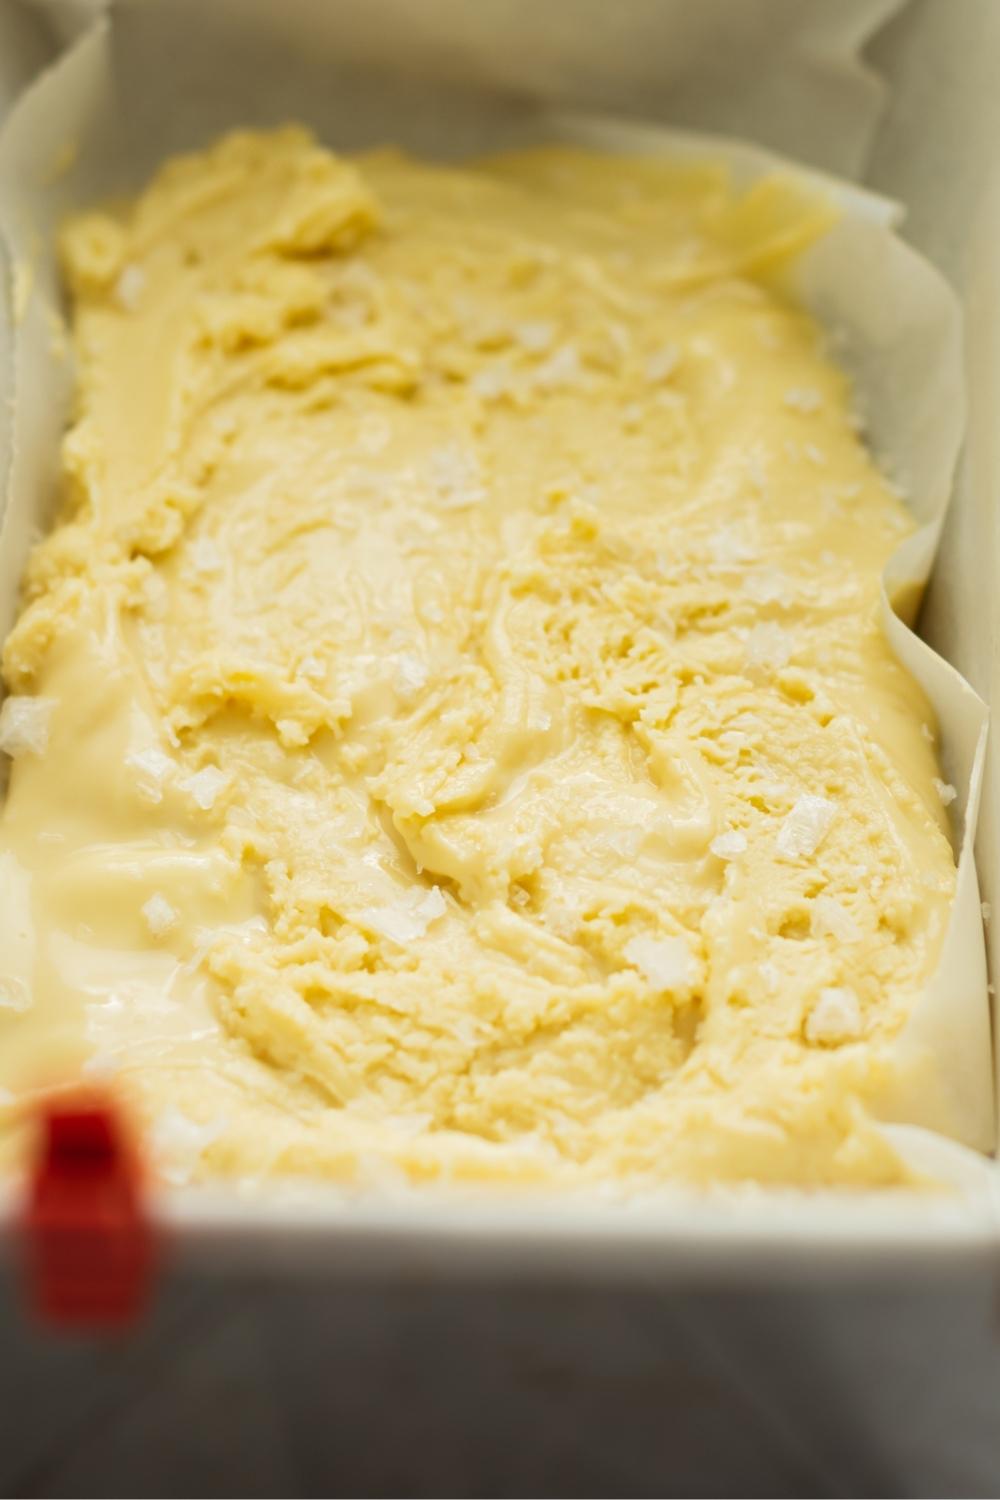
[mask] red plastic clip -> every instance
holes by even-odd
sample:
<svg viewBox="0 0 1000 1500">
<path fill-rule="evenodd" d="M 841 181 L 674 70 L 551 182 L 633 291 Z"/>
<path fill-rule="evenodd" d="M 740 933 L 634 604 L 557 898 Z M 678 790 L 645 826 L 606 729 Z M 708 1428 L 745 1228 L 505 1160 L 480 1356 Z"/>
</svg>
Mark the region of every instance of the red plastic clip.
<svg viewBox="0 0 1000 1500">
<path fill-rule="evenodd" d="M 154 1254 L 152 1226 L 145 1210 L 139 1165 L 117 1111 L 108 1102 L 88 1097 L 50 1102 L 42 1113 L 40 1151 L 29 1185 L 24 1218 L 29 1293 L 35 1310 L 50 1323 L 81 1328 L 120 1327 L 139 1316 L 148 1298 Z"/>
</svg>

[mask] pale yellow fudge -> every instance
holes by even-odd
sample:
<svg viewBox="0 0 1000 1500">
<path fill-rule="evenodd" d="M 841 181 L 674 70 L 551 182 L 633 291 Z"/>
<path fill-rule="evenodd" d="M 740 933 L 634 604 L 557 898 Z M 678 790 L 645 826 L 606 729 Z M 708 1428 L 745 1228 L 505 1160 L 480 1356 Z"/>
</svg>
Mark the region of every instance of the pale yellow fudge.
<svg viewBox="0 0 1000 1500">
<path fill-rule="evenodd" d="M 230 136 L 204 153 L 170 161 L 136 202 L 71 221 L 62 240 L 79 372 L 60 522 L 33 553 L 3 664 L 9 693 L 0 738 L 15 759 L 0 834 L 5 892 L 0 1082 L 16 1096 L 77 1077 L 109 1081 L 137 1114 L 167 1178 L 301 1174 L 347 1182 L 486 1180 L 545 1185 L 707 1183 L 892 1184 L 907 1174 L 876 1124 L 897 1038 L 938 959 L 956 877 L 927 703 L 890 651 L 879 624 L 880 571 L 912 523 L 858 438 L 849 389 L 815 326 L 781 291 L 787 265 L 828 225 L 829 211 L 774 180 L 736 197 L 722 168 L 624 160 L 553 147 L 459 168 L 426 165 L 389 151 L 345 161 L 292 129 Z"/>
</svg>

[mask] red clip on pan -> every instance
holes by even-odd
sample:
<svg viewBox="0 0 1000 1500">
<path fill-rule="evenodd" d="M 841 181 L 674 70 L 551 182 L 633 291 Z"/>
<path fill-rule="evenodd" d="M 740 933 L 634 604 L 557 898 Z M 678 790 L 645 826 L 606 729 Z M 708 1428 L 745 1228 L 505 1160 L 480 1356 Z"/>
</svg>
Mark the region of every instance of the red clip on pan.
<svg viewBox="0 0 1000 1500">
<path fill-rule="evenodd" d="M 116 1329 L 137 1319 L 148 1299 L 154 1255 L 154 1236 L 144 1203 L 142 1176 L 137 1158 L 117 1110 L 107 1099 L 90 1096 L 49 1102 L 42 1114 L 38 1153 L 23 1215 L 29 1296 L 35 1310 L 48 1322 L 84 1330 Z"/>
</svg>

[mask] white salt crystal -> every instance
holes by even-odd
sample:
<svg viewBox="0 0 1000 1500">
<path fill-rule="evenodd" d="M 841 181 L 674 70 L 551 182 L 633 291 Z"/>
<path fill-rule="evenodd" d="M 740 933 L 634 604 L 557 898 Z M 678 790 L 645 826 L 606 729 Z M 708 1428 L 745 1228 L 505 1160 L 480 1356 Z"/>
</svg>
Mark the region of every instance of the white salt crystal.
<svg viewBox="0 0 1000 1500">
<path fill-rule="evenodd" d="M 162 800 L 163 783 L 175 768 L 173 759 L 155 747 L 151 747 L 130 753 L 126 756 L 125 763 L 137 772 L 140 794 L 146 801 L 157 803 Z"/>
<path fill-rule="evenodd" d="M 546 908 L 543 919 L 546 926 L 559 936 L 568 941 L 573 941 L 580 926 L 580 913 L 569 906 L 554 903 Z"/>
<path fill-rule="evenodd" d="M 366 453 L 373 456 L 383 451 L 388 444 L 392 434 L 391 424 L 386 417 L 377 414 L 364 417 L 358 429 L 358 446 Z"/>
<path fill-rule="evenodd" d="M 777 989 L 780 979 L 780 972 L 776 964 L 770 960 L 766 960 L 759 965 L 759 972 L 768 991 L 773 992 Z"/>
<path fill-rule="evenodd" d="M 407 1138 L 412 1138 L 423 1134 L 430 1130 L 434 1123 L 434 1115 L 429 1113 L 417 1113 L 405 1115 L 396 1115 L 387 1117 L 384 1123 L 390 1131 Z"/>
<path fill-rule="evenodd" d="M 794 640 L 791 634 L 781 626 L 773 622 L 761 622 L 751 627 L 747 633 L 745 644 L 746 659 L 752 667 L 763 667 L 780 668 L 786 665 L 790 659 L 794 648 Z"/>
<path fill-rule="evenodd" d="M 515 325 L 514 334 L 518 343 L 528 352 L 539 353 L 549 348 L 555 335 L 554 327 L 551 322 L 539 321 L 527 321 Z"/>
<path fill-rule="evenodd" d="M 752 455 L 747 461 L 747 473 L 753 487 L 759 491 L 764 491 L 767 483 L 766 469 L 761 459 L 756 455 Z"/>
<path fill-rule="evenodd" d="M 821 989 L 819 998 L 807 1017 L 805 1025 L 805 1036 L 808 1042 L 820 1045 L 834 1045 L 855 1039 L 861 1034 L 862 1020 L 858 998 L 853 990 L 843 987 L 828 987 Z"/>
<path fill-rule="evenodd" d="M 415 656 L 408 653 L 402 653 L 397 659 L 396 681 L 398 690 L 403 693 L 418 691 L 426 684 L 428 677 L 428 669 L 425 663 Z"/>
<path fill-rule="evenodd" d="M 484 366 L 473 374 L 469 383 L 474 394 L 487 401 L 497 400 L 511 390 L 512 378 L 510 367 L 502 362 L 497 362 L 491 365 Z"/>
<path fill-rule="evenodd" d="M 11 975 L 0 976 L 0 1008 L 17 1012 L 25 1012 L 33 1005 L 33 995 L 27 983 L 19 977 Z"/>
<path fill-rule="evenodd" d="M 840 942 L 849 943 L 858 941 L 862 937 L 861 929 L 848 909 L 835 898 L 824 894 L 816 897 L 812 907 L 812 931 L 814 936 L 830 935 Z"/>
<path fill-rule="evenodd" d="M 433 451 L 429 463 L 431 482 L 437 492 L 440 504 L 446 509 L 459 509 L 478 504 L 486 498 L 478 462 L 474 454 L 455 445 L 447 445 Z"/>
<path fill-rule="evenodd" d="M 659 382 L 668 378 L 676 368 L 680 357 L 680 350 L 676 344 L 670 343 L 650 355 L 646 363 L 645 371 L 647 380 L 651 382 Z"/>
<path fill-rule="evenodd" d="M 638 969 L 650 984 L 663 991 L 682 991 L 690 988 L 694 980 L 694 966 L 689 946 L 685 938 L 673 937 L 656 940 L 640 934 L 629 940 L 624 949 L 625 958 Z"/>
<path fill-rule="evenodd" d="M 164 579 L 160 574 L 151 572 L 145 578 L 143 584 L 143 590 L 146 612 L 151 620 L 162 620 L 166 617 L 169 599 L 169 593 L 167 585 Z"/>
<path fill-rule="evenodd" d="M 157 1117 L 150 1132 L 150 1142 L 160 1175 L 173 1185 L 181 1185 L 189 1181 L 197 1162 L 207 1147 L 222 1135 L 226 1127 L 224 1118 L 200 1124 L 174 1107 L 169 1107 Z"/>
<path fill-rule="evenodd" d="M 746 851 L 747 847 L 747 838 L 740 830 L 732 830 L 714 837 L 709 846 L 712 853 L 725 860 L 733 859 Z"/>
<path fill-rule="evenodd" d="M 28 754 L 42 755 L 47 748 L 51 715 L 55 706 L 55 700 L 50 698 L 16 695 L 6 697 L 0 712 L 0 751 L 12 757 Z"/>
<path fill-rule="evenodd" d="M 115 286 L 115 297 L 120 306 L 127 311 L 134 311 L 146 285 L 146 276 L 142 269 L 134 264 L 128 264 L 122 270 L 117 279 Z"/>
<path fill-rule="evenodd" d="M 534 379 L 535 384 L 544 388 L 572 385 L 578 382 L 582 373 L 579 355 L 575 346 L 571 344 L 560 346 L 535 372 Z"/>
<path fill-rule="evenodd" d="M 114 1075 L 117 1070 L 117 1064 L 113 1056 L 105 1052 L 97 1051 L 84 1060 L 80 1067 L 80 1071 L 83 1076 L 105 1079 Z"/>
<path fill-rule="evenodd" d="M 748 596 L 756 602 L 762 604 L 786 601 L 788 594 L 788 579 L 777 568 L 769 567 L 746 576 L 743 582 L 743 587 Z"/>
<path fill-rule="evenodd" d="M 776 844 L 778 852 L 787 857 L 808 857 L 814 854 L 828 832 L 836 815 L 836 804 L 823 796 L 804 794 L 799 796 L 790 812 L 786 816 L 779 831 Z"/>
<path fill-rule="evenodd" d="M 957 789 L 951 783 L 946 783 L 936 776 L 933 780 L 933 784 L 943 805 L 947 807 L 958 797 Z"/>
<path fill-rule="evenodd" d="M 817 466 L 823 466 L 826 462 L 826 456 L 824 452 L 814 444 L 808 443 L 802 444 L 802 451 L 805 457 L 812 463 Z"/>
<path fill-rule="evenodd" d="M 792 387 L 786 390 L 784 398 L 786 406 L 794 410 L 807 414 L 817 411 L 822 404 L 822 393 L 815 387 L 802 386 L 804 387 Z"/>
<path fill-rule="evenodd" d="M 731 526 L 723 526 L 718 529 L 709 540 L 708 549 L 714 563 L 719 566 L 728 566 L 754 560 L 757 554 L 753 546 Z"/>
<path fill-rule="evenodd" d="M 617 351 L 623 358 L 627 358 L 632 348 L 632 339 L 629 329 L 623 324 L 616 322 L 611 322 L 608 326 L 608 333 Z"/>
<path fill-rule="evenodd" d="M 179 786 L 190 795 L 198 807 L 207 811 L 213 807 L 221 790 L 227 784 L 228 776 L 220 769 L 213 766 L 207 766 L 180 781 Z"/>
<path fill-rule="evenodd" d="M 927 722 L 922 722 L 920 728 L 921 735 L 927 742 L 933 744 L 935 736 L 931 727 Z"/>
<path fill-rule="evenodd" d="M 625 858 L 634 858 L 638 853 L 643 841 L 643 831 L 639 828 L 632 827 L 613 830 L 605 833 L 602 842 L 615 853 Z"/>
<path fill-rule="evenodd" d="M 324 678 L 326 670 L 322 661 L 314 655 L 310 654 L 302 659 L 299 665 L 299 674 L 311 680 L 318 680 Z"/>
<path fill-rule="evenodd" d="M 988 924 L 991 920 L 992 912 L 991 904 L 988 902 L 981 902 L 981 913 L 984 924 Z"/>
<path fill-rule="evenodd" d="M 188 550 L 191 562 L 196 572 L 203 573 L 214 573 L 220 571 L 223 566 L 223 556 L 214 540 L 206 536 L 197 536 L 190 542 Z"/>
<path fill-rule="evenodd" d="M 363 925 L 399 944 L 404 944 L 424 936 L 428 927 L 446 913 L 447 907 L 443 893 L 435 886 L 421 897 L 405 899 L 397 905 L 367 908 L 360 913 L 359 919 Z"/>
<path fill-rule="evenodd" d="M 156 893 L 145 902 L 141 909 L 143 917 L 152 936 L 157 937 L 162 935 L 172 927 L 177 919 L 177 913 L 170 903 L 160 894 Z"/>
</svg>

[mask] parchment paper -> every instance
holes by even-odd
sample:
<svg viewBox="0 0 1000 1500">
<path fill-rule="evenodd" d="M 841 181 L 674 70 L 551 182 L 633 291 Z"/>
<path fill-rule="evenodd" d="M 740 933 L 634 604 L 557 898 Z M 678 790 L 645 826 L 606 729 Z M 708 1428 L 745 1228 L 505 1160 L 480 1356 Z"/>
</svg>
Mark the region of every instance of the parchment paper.
<svg viewBox="0 0 1000 1500">
<path fill-rule="evenodd" d="M 872 125 L 872 84 L 851 62 L 853 42 L 895 5 L 848 0 L 840 7 L 796 7 L 784 0 L 629 3 L 632 27 L 599 21 L 611 7 L 554 5 L 542 14 L 560 19 L 552 33 L 518 3 L 461 6 L 448 0 L 416 9 L 385 0 L 345 12 L 314 1 L 143 0 L 116 8 L 110 25 L 100 22 L 19 101 L 0 140 L 0 228 L 7 246 L 6 300 L 14 347 L 0 339 L 0 450 L 11 448 L 0 552 L 0 631 L 9 629 L 30 536 L 47 518 L 72 379 L 59 328 L 59 293 L 52 251 L 53 227 L 71 207 L 138 185 L 165 156 L 234 126 L 300 118 L 334 147 L 351 148 L 390 138 L 416 150 L 450 156 L 555 136 L 631 151 L 673 149 L 727 158 L 739 184 L 775 168 L 777 159 L 759 148 L 550 108 L 570 100 L 713 124 L 766 140 L 788 135 L 792 118 L 814 160 L 852 166 Z M 923 583 L 931 566 L 951 486 L 964 418 L 959 304 L 940 276 L 893 235 L 894 205 L 867 192 L 813 174 L 808 179 L 839 199 L 843 217 L 796 269 L 800 297 L 836 335 L 841 357 L 854 376 L 877 455 L 906 492 L 921 526 L 886 570 L 885 624 L 894 648 L 930 697 L 941 724 L 945 774 L 957 787 L 958 894 L 939 969 L 899 1045 L 934 1061 L 912 1090 L 884 1102 L 887 1117 L 950 1137 L 977 1152 L 992 1150 L 994 1106 L 982 924 L 972 851 L 985 743 L 986 710 L 971 688 L 891 613 L 887 598 Z M 926 1149 L 920 1130 L 899 1136 L 909 1155 L 967 1187 L 984 1158 Z M 764 36 L 779 40 L 766 69 L 754 68 L 746 49 Z M 593 26 L 583 49 L 565 29 L 571 14 Z M 511 44 L 516 37 L 524 67 L 517 77 L 511 72 Z M 712 52 L 725 21 L 731 25 L 721 57 Z M 817 65 L 831 86 L 817 87 Z"/>
</svg>

